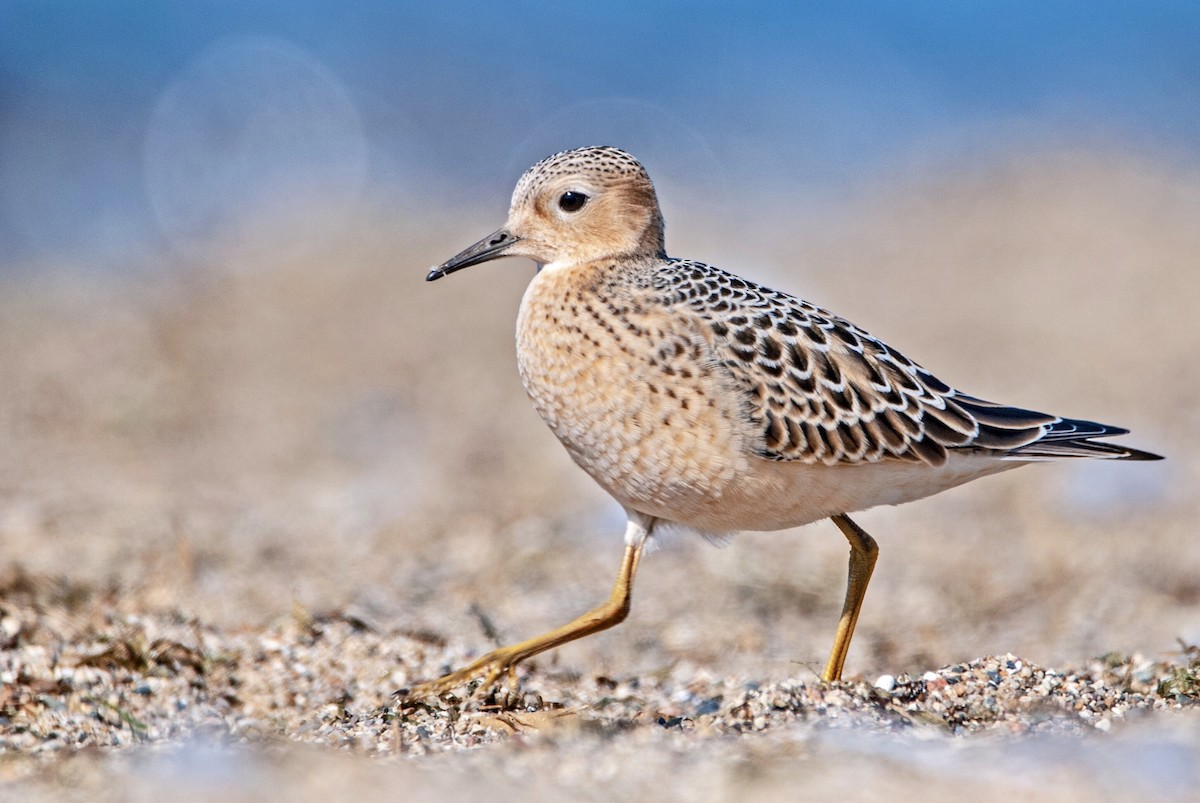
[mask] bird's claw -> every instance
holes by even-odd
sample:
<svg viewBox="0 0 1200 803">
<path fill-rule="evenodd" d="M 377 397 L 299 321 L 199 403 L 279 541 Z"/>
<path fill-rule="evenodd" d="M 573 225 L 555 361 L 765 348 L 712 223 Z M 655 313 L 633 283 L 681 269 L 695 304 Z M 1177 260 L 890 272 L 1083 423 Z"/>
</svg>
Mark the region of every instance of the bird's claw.
<svg viewBox="0 0 1200 803">
<path fill-rule="evenodd" d="M 516 654 L 507 649 L 499 649 L 487 654 L 464 668 L 454 671 L 434 680 L 419 683 L 411 688 L 396 692 L 396 696 L 405 701 L 413 701 L 440 696 L 460 686 L 466 685 L 476 678 L 482 676 L 483 680 L 473 688 L 468 697 L 475 697 L 487 690 L 493 689 L 503 677 L 507 677 L 510 689 L 515 688 L 516 682 L 515 668 L 519 659 Z"/>
</svg>

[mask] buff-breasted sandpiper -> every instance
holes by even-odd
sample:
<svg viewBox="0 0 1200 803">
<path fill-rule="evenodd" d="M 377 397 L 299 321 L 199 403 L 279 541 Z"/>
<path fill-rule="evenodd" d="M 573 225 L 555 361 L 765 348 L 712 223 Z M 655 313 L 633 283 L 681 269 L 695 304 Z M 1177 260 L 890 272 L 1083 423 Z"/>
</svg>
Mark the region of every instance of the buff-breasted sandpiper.
<svg viewBox="0 0 1200 803">
<path fill-rule="evenodd" d="M 839 680 L 878 552 L 874 539 L 847 517 L 850 512 L 920 499 L 972 480 L 1032 462 L 1061 458 L 1158 459 L 1157 455 L 1095 439 L 1127 433 L 1125 429 L 998 404 L 960 392 L 856 325 L 805 301 L 702 263 L 666 256 L 662 217 L 653 183 L 637 159 L 614 147 L 591 147 L 557 153 L 531 167 L 517 182 L 505 226 L 429 272 L 428 281 L 496 258 L 521 255 L 539 266 L 521 302 L 517 326 L 518 370 L 536 409 L 579 465 L 623 506 L 628 516 L 624 557 L 610 599 L 561 628 L 487 654 L 467 667 L 411 689 L 413 698 L 441 692 L 482 676 L 487 687 L 532 655 L 621 623 L 630 609 L 633 582 L 644 547 L 661 523 L 675 523 L 705 534 L 790 528 L 830 517 L 850 543 L 848 586 L 833 648 L 821 678 Z"/>
</svg>

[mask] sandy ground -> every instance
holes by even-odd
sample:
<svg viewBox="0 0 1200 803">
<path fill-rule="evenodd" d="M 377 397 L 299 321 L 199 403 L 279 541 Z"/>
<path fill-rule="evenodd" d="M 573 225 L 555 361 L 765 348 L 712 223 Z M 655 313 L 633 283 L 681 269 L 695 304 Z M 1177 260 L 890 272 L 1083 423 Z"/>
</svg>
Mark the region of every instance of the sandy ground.
<svg viewBox="0 0 1200 803">
<path fill-rule="evenodd" d="M 742 535 L 724 550 L 677 535 L 644 562 L 630 619 L 621 627 L 546 655 L 523 681 L 516 727 L 488 700 L 392 710 L 391 691 L 492 647 L 560 624 L 604 597 L 620 560 L 621 512 L 579 472 L 529 408 L 515 372 L 511 328 L 530 264 L 509 260 L 426 286 L 423 272 L 500 223 L 507 188 L 495 188 L 495 205 L 437 219 L 403 210 L 367 211 L 345 235 L 280 254 L 257 239 L 215 245 L 205 265 L 100 278 L 68 265 L 5 281 L 0 302 L 0 606 L 0 777 L 12 794 L 140 799 L 174 787 L 182 797 L 320 796 L 406 787 L 416 799 L 462 793 L 533 799 L 616 790 L 627 796 L 717 800 L 749 789 L 765 799 L 806 792 L 880 797 L 914 791 L 1049 799 L 1182 794 L 1195 782 L 1200 740 L 1194 645 L 1200 637 L 1200 378 L 1200 279 L 1200 176 L 1165 160 L 1110 153 L 1043 154 L 964 173 L 860 188 L 837 206 L 802 212 L 770 198 L 768 217 L 665 198 L 670 252 L 708 260 L 838 310 L 970 393 L 1130 427 L 1129 443 L 1168 455 L 1161 464 L 1072 463 L 1023 469 L 905 507 L 859 516 L 883 549 L 848 663 L 846 689 L 823 690 L 815 678 L 830 645 L 843 590 L 846 544 L 827 521 L 793 532 Z M 924 686 L 961 665 L 1015 677 L 988 715 L 984 678 L 974 714 L 957 723 Z M 1127 696 L 1084 718 L 1058 687 L 1041 691 L 1047 674 Z M 748 692 L 774 713 L 763 729 L 726 727 Z M 879 675 L 896 676 L 904 700 L 872 690 Z M 901 706 L 903 724 L 871 724 Z"/>
</svg>

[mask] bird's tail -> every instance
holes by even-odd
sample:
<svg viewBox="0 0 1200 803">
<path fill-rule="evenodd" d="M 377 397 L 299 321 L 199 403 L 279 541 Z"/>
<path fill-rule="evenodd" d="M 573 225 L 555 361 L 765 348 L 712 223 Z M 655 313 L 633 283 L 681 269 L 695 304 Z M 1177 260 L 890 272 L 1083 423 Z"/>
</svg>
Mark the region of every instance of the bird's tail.
<svg viewBox="0 0 1200 803">
<path fill-rule="evenodd" d="M 1043 435 L 1029 444 L 1012 449 L 1006 454 L 1006 459 L 1033 460 L 1081 457 L 1132 460 L 1162 460 L 1162 456 L 1123 445 L 1094 440 L 1128 434 L 1127 429 L 1084 420 L 1062 418 L 1048 425 Z"/>
</svg>

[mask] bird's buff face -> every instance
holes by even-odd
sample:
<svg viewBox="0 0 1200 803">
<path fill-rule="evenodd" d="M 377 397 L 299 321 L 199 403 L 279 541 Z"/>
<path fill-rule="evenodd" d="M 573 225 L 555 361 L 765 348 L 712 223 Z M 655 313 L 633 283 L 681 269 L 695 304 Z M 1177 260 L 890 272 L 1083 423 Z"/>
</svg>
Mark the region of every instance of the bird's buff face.
<svg viewBox="0 0 1200 803">
<path fill-rule="evenodd" d="M 548 268 L 582 264 L 608 258 L 663 255 L 662 220 L 653 186 L 642 166 L 625 153 L 611 148 L 587 148 L 554 155 L 528 170 L 518 182 L 505 226 L 428 272 L 429 282 L 461 269 L 506 256 L 524 256 Z"/>
</svg>

